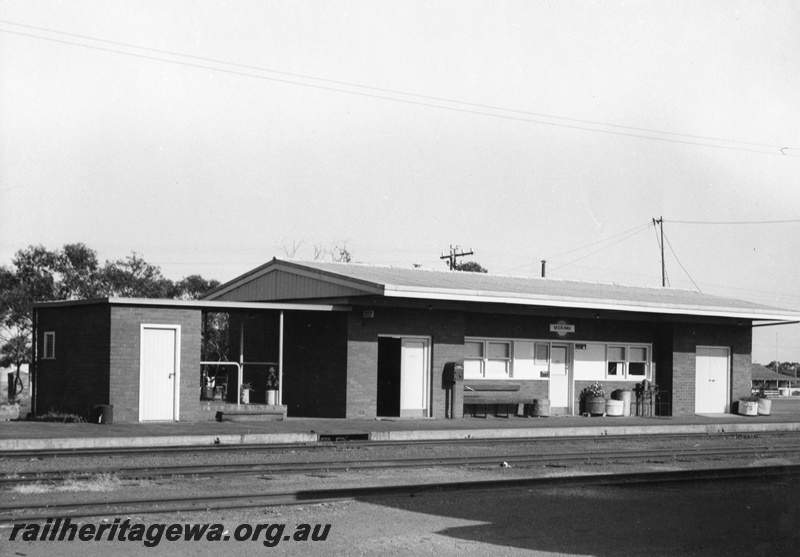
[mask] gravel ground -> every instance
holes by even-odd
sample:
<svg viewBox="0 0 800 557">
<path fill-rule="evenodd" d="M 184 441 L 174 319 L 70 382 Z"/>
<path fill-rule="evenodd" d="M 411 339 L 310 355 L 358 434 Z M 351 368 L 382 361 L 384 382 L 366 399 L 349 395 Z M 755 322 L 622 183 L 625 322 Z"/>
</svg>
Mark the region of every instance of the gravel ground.
<svg viewBox="0 0 800 557">
<path fill-rule="evenodd" d="M 723 488 L 712 485 L 545 487 L 374 498 L 355 501 L 236 510 L 121 516 L 110 512 L 93 519 L 76 519 L 79 524 L 109 524 L 116 518 L 151 527 L 160 523 L 223 524 L 230 539 L 223 547 L 219 542 L 161 541 L 155 549 L 138 542 L 40 542 L 10 541 L 11 529 L 0 527 L 0 555 L 149 555 L 248 555 L 264 551 L 288 555 L 548 555 L 719 555 L 730 550 L 725 536 L 744 545 L 747 555 L 794 555 L 800 543 L 792 533 L 800 523 L 797 484 L 771 480 L 767 484 L 747 481 Z M 493 466 L 349 471 L 245 477 L 206 478 L 188 477 L 158 480 L 120 480 L 109 474 L 87 482 L 8 489 L 0 492 L 4 506 L 172 497 L 429 483 L 439 482 L 585 475 L 706 468 L 800 464 L 800 458 L 748 457 L 705 460 L 666 458 L 635 463 L 563 464 L 503 467 L 500 461 Z M 397 457 L 398 448 L 358 446 L 308 452 L 293 450 L 264 453 L 204 453 L 196 455 L 49 459 L 30 461 L 3 460 L 2 471 L 83 467 L 156 466 L 160 464 L 198 463 L 199 458 L 213 463 L 330 460 L 345 461 Z M 794 444 L 797 438 L 762 436 L 729 438 L 568 441 L 459 446 L 427 445 L 399 449 L 403 457 L 419 457 L 524 453 L 533 449 L 541 453 L 660 448 L 726 447 L 732 446 Z M 326 541 L 300 541 L 280 539 L 276 547 L 264 547 L 267 530 L 261 532 L 258 541 L 235 541 L 238 525 L 285 524 L 285 534 L 294 534 L 299 525 L 332 525 Z M 743 534 L 749 530 L 755 534 L 758 544 Z"/>
<path fill-rule="evenodd" d="M 481 443 L 460 445 L 445 443 L 394 446 L 388 445 L 337 445 L 326 448 L 309 450 L 297 449 L 276 449 L 268 451 L 207 451 L 174 455 L 146 455 L 67 457 L 22 460 L 0 458 L 0 472 L 7 474 L 26 472 L 92 469 L 101 468 L 113 470 L 122 467 L 148 467 L 208 464 L 236 464 L 298 462 L 353 461 L 405 458 L 426 458 L 464 456 L 480 456 L 528 454 L 581 453 L 600 451 L 662 449 L 674 449 L 676 453 L 686 449 L 758 446 L 774 446 L 800 444 L 800 434 L 789 435 L 713 436 L 686 438 L 609 439 L 601 438 L 594 440 L 541 440 L 529 442 L 512 442 L 505 444 Z"/>
</svg>

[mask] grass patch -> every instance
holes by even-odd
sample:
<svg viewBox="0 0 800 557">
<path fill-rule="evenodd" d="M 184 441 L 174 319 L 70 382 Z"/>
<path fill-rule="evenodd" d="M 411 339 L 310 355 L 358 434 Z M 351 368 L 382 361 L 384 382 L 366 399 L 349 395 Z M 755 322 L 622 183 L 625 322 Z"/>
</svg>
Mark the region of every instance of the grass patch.
<svg viewBox="0 0 800 557">
<path fill-rule="evenodd" d="M 21 494 L 37 494 L 59 492 L 108 492 L 117 490 L 122 486 L 122 482 L 116 475 L 108 473 L 102 473 L 94 476 L 88 479 L 67 479 L 61 483 L 37 483 L 15 486 L 11 491 Z"/>
<path fill-rule="evenodd" d="M 76 414 L 55 411 L 51 410 L 45 414 L 33 418 L 33 421 L 42 422 L 71 423 L 86 423 L 86 420 L 82 417 Z"/>
</svg>

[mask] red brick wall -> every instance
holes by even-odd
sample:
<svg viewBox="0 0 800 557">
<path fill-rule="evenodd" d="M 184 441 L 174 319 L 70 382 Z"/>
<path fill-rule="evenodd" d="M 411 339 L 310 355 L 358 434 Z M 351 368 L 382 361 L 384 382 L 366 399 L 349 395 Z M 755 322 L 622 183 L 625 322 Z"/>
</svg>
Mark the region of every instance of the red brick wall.
<svg viewBox="0 0 800 557">
<path fill-rule="evenodd" d="M 38 328 L 40 333 L 37 341 L 39 358 L 36 371 L 36 414 L 41 415 L 53 411 L 77 414 L 88 419 L 94 405 L 109 404 L 109 384 L 108 371 L 109 349 L 109 307 L 102 305 L 38 308 Z M 55 359 L 42 359 L 44 335 L 48 331 L 55 331 Z"/>
<path fill-rule="evenodd" d="M 204 418 L 199 405 L 200 385 L 201 322 L 201 310 L 172 308 L 159 308 L 139 306 L 112 306 L 111 313 L 110 358 L 109 363 L 110 387 L 110 402 L 114 407 L 114 422 L 139 422 L 140 338 L 142 324 L 181 325 L 180 353 L 180 404 L 179 417 L 180 421 L 192 421 Z"/>
<path fill-rule="evenodd" d="M 674 325 L 672 378 L 673 406 L 673 415 L 677 416 L 695 413 L 695 386 L 696 354 L 697 346 L 728 347 L 731 354 L 732 377 L 730 387 L 730 400 L 735 401 L 740 397 L 750 393 L 752 352 L 752 336 L 751 323 L 747 322 L 742 325 L 716 325 L 679 323 Z"/>
<path fill-rule="evenodd" d="M 442 382 L 442 373 L 446 362 L 463 360 L 464 313 L 451 311 L 379 307 L 375 308 L 354 307 L 348 319 L 347 366 L 347 401 L 346 418 L 375 418 L 377 413 L 377 381 L 378 335 L 429 336 L 432 341 L 431 349 L 432 365 L 431 373 L 432 417 L 442 418 L 445 414 L 445 387 Z M 362 317 L 364 308 L 374 311 L 374 317 L 366 319 Z"/>
</svg>

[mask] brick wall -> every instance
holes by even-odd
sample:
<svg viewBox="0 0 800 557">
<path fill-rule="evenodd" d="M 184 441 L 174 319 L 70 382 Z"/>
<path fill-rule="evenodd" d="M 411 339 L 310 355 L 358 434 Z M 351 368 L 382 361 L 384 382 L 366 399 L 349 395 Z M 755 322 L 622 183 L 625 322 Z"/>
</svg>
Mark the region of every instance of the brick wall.
<svg viewBox="0 0 800 557">
<path fill-rule="evenodd" d="M 36 371 L 36 414 L 41 415 L 52 411 L 76 414 L 88 419 L 94 405 L 109 404 L 109 381 L 108 372 L 109 350 L 109 307 L 102 305 L 38 308 L 38 328 L 40 333 L 37 341 L 39 358 Z M 43 359 L 44 332 L 55 331 L 55 359 Z"/>
<path fill-rule="evenodd" d="M 460 312 L 436 310 L 379 307 L 375 308 L 354 307 L 348 318 L 347 365 L 347 401 L 346 418 L 374 418 L 377 414 L 377 381 L 378 335 L 413 336 L 431 337 L 431 416 L 441 418 L 445 416 L 446 387 L 443 383 L 442 374 L 446 362 L 463 360 L 464 314 Z M 362 314 L 364 309 L 374 310 L 374 317 L 365 319 Z"/>
<path fill-rule="evenodd" d="M 752 352 L 752 337 L 751 322 L 740 325 L 736 324 L 725 325 L 693 324 L 679 323 L 674 325 L 672 368 L 673 415 L 677 416 L 695 413 L 696 346 L 726 347 L 730 349 L 731 363 L 730 401 L 735 401 L 740 397 L 750 393 Z"/>
<path fill-rule="evenodd" d="M 110 403 L 114 405 L 114 422 L 139 422 L 140 341 L 142 324 L 181 325 L 180 353 L 180 399 L 179 420 L 190 421 L 201 419 L 200 402 L 201 311 L 196 309 L 159 308 L 140 306 L 111 306 L 111 325 L 109 371 L 110 379 Z"/>
</svg>

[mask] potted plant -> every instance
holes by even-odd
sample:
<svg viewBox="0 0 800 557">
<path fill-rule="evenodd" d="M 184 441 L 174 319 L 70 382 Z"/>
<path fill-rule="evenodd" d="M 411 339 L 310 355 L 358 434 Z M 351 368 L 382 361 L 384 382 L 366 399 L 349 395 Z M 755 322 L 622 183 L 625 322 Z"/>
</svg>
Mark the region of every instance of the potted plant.
<svg viewBox="0 0 800 557">
<path fill-rule="evenodd" d="M 595 415 L 593 414 L 605 415 L 606 411 L 606 406 L 605 393 L 600 382 L 596 382 L 583 389 L 580 395 L 580 398 L 583 404 L 584 412 L 587 415 Z"/>
<path fill-rule="evenodd" d="M 244 382 L 241 386 L 240 393 L 240 402 L 243 404 L 249 404 L 249 396 L 252 389 L 252 385 L 248 382 Z"/>
<path fill-rule="evenodd" d="M 766 395 L 763 388 L 762 388 L 754 395 L 758 398 L 757 402 L 758 406 L 758 415 L 770 415 L 771 411 L 771 405 L 772 401 Z"/>
<path fill-rule="evenodd" d="M 267 381 L 266 386 L 266 400 L 268 405 L 276 405 L 277 403 L 278 379 L 275 367 L 271 366 L 268 371 Z"/>
<path fill-rule="evenodd" d="M 215 378 L 208 375 L 207 371 L 203 370 L 201 373 L 201 398 L 205 400 L 214 400 L 214 382 Z"/>
<path fill-rule="evenodd" d="M 759 400 L 757 395 L 752 395 L 748 396 L 740 397 L 738 404 L 738 414 L 742 415 L 753 416 L 758 415 L 758 400 Z"/>
</svg>

